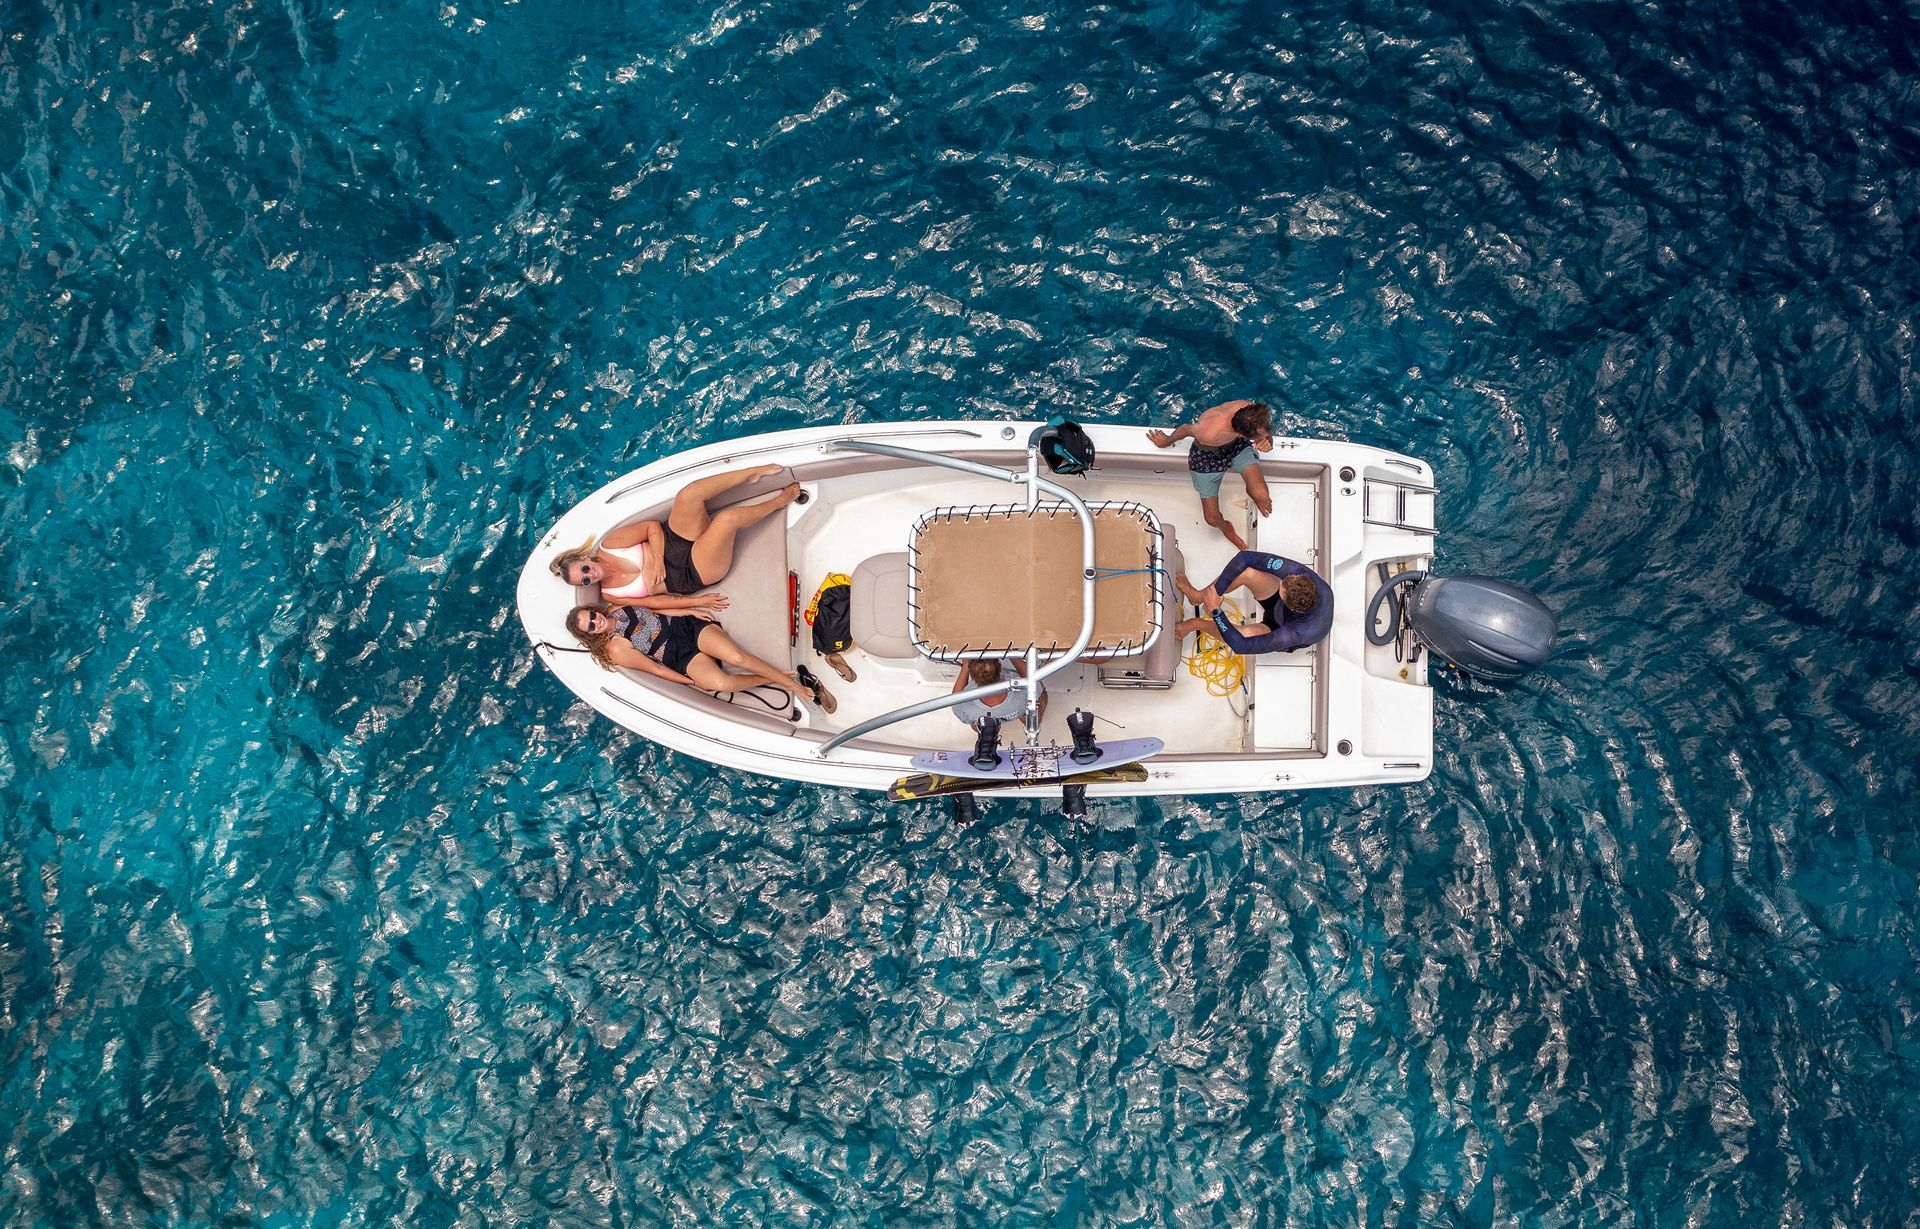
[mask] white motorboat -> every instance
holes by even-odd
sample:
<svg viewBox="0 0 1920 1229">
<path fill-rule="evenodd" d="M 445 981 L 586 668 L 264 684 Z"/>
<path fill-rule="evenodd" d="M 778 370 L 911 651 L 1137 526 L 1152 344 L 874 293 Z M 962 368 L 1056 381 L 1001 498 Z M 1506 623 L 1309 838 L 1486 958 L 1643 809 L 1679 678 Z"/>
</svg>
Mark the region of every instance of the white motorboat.
<svg viewBox="0 0 1920 1229">
<path fill-rule="evenodd" d="M 1098 460 L 1082 476 L 1057 476 L 1035 461 L 1035 422 L 966 421 L 807 428 L 714 443 L 661 459 L 614 480 L 579 503 L 543 536 L 518 579 L 518 611 L 544 665 L 604 717 L 666 747 L 734 769 L 833 786 L 884 791 L 917 772 L 914 756 L 972 749 L 975 732 L 951 713 L 956 676 L 970 657 L 1017 657 L 1050 699 L 1042 721 L 1028 696 L 1026 721 L 1008 723 L 1004 745 L 1047 751 L 1048 776 L 1071 774 L 1069 715 L 1081 710 L 1097 717 L 1093 739 L 1158 739 L 1164 748 L 1142 763 L 1145 779 L 1092 784 L 1093 796 L 1231 793 L 1419 782 L 1434 766 L 1434 698 L 1420 636 L 1407 620 L 1384 638 L 1370 618 L 1370 599 L 1387 574 L 1423 575 L 1434 554 L 1436 495 L 1432 471 L 1420 460 L 1360 444 L 1280 437 L 1258 461 L 1271 495 L 1272 515 L 1256 516 L 1237 477 L 1222 489 L 1222 509 L 1252 548 L 1303 562 L 1330 585 L 1335 605 L 1331 634 L 1310 647 L 1246 658 L 1240 679 L 1217 644 L 1196 660 L 1196 636 L 1178 637 L 1173 626 L 1189 612 L 1171 579 L 1181 569 L 1203 588 L 1237 552 L 1220 531 L 1204 523 L 1181 448 L 1155 448 L 1141 427 L 1087 426 Z M 781 467 L 712 505 L 768 499 L 796 480 L 809 496 L 740 533 L 731 572 L 715 588 L 731 600 L 720 621 L 745 649 L 783 668 L 806 665 L 834 691 L 836 712 L 789 702 L 773 688 L 724 696 L 595 662 L 565 629 L 570 609 L 599 600 L 596 591 L 568 585 L 548 569 L 553 556 L 634 520 L 664 521 L 677 491 L 702 476 L 767 464 Z M 858 681 L 843 682 L 814 650 L 799 612 L 829 575 L 850 577 L 853 648 L 843 655 Z M 1029 783 L 1010 794 L 1055 793 L 1058 784 Z"/>
</svg>

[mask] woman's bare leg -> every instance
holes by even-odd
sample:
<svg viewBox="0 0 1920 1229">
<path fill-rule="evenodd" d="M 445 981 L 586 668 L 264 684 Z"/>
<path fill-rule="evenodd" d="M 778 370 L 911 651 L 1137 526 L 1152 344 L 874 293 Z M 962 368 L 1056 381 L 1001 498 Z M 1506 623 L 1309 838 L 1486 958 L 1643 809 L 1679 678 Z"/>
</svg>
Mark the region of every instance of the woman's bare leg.
<svg viewBox="0 0 1920 1229">
<path fill-rule="evenodd" d="M 756 676 L 758 681 L 781 687 L 797 695 L 808 696 L 809 692 L 798 683 L 791 672 L 782 671 L 772 664 L 744 650 L 718 625 L 710 624 L 702 629 L 697 643 L 701 653 Z"/>
<path fill-rule="evenodd" d="M 701 690 L 719 693 L 731 693 L 768 685 L 767 680 L 751 675 L 730 673 L 712 658 L 703 653 L 690 660 L 685 672 Z"/>
<path fill-rule="evenodd" d="M 711 518 L 705 504 L 728 491 L 776 472 L 783 467 L 776 465 L 765 465 L 726 472 L 690 483 L 677 493 L 666 525 L 680 536 L 692 542 L 706 531 Z"/>
<path fill-rule="evenodd" d="M 730 569 L 733 559 L 735 539 L 739 532 L 784 509 L 796 499 L 801 491 L 799 483 L 789 485 L 778 497 L 751 505 L 735 505 L 712 515 L 706 529 L 692 540 L 691 562 L 705 585 L 718 584 Z"/>
</svg>

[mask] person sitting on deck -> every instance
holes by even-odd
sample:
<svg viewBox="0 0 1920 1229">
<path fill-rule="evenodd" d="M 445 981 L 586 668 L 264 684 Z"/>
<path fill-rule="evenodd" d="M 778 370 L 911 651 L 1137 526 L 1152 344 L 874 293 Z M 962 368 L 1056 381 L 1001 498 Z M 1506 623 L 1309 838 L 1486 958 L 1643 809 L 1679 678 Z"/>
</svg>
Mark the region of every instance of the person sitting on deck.
<svg viewBox="0 0 1920 1229">
<path fill-rule="evenodd" d="M 1242 475 L 1249 497 L 1262 516 L 1271 516 L 1272 502 L 1255 454 L 1270 451 L 1273 446 L 1271 412 L 1266 404 L 1245 399 L 1222 403 L 1203 412 L 1193 424 L 1183 425 L 1171 432 L 1155 429 L 1147 431 L 1150 442 L 1163 449 L 1184 438 L 1194 441 L 1187 458 L 1191 481 L 1201 497 L 1203 516 L 1207 524 L 1219 530 L 1241 552 L 1249 548 L 1220 510 L 1220 489 L 1227 470 L 1236 468 Z"/>
<path fill-rule="evenodd" d="M 1333 596 L 1330 586 L 1309 567 L 1276 554 L 1242 550 L 1227 565 L 1216 581 L 1204 591 L 1196 589 L 1182 573 L 1175 580 L 1185 598 L 1208 611 L 1211 617 L 1185 619 L 1176 625 L 1176 634 L 1183 637 L 1194 631 L 1210 630 L 1236 652 L 1245 655 L 1274 652 L 1287 652 L 1317 643 L 1330 633 L 1333 615 Z M 1262 621 L 1236 627 L 1221 610 L 1224 594 L 1243 587 L 1261 604 Z"/>
<path fill-rule="evenodd" d="M 1010 688 L 997 694 L 962 702 L 951 709 L 957 718 L 967 725 L 977 727 L 982 720 L 990 717 L 999 722 L 1023 718 L 1027 708 L 1024 692 L 1017 696 Z M 988 685 L 1005 678 L 1004 667 L 1010 664 L 1015 672 L 1024 677 L 1025 667 L 1017 658 L 1006 662 L 988 659 L 970 661 L 960 674 L 951 690 L 956 693 L 966 688 Z M 1038 698 L 1038 715 L 1043 718 L 1047 703 L 1047 692 L 1043 681 Z"/>
<path fill-rule="evenodd" d="M 600 584 L 601 599 L 614 606 L 645 606 L 666 611 L 682 608 L 666 595 L 688 595 L 720 582 L 732 566 L 736 534 L 796 501 L 805 502 L 799 483 L 790 484 L 775 498 L 754 504 L 736 505 L 711 514 L 705 504 L 729 490 L 778 472 L 781 466 L 767 465 L 731 471 L 695 481 L 678 492 L 665 523 L 642 521 L 616 527 L 599 540 L 559 554 L 549 564 L 554 574 L 570 585 Z"/>
</svg>

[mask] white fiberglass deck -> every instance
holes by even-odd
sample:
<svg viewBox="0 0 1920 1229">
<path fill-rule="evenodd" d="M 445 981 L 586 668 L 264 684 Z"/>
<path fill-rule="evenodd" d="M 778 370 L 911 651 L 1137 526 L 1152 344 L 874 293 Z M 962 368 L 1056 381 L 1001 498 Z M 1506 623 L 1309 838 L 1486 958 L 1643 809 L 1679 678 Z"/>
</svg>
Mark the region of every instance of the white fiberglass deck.
<svg viewBox="0 0 1920 1229">
<path fill-rule="evenodd" d="M 909 527 L 930 506 L 1006 502 L 1008 484 L 945 471 L 895 470 L 825 480 L 789 521 L 789 564 L 799 577 L 803 603 L 829 572 L 852 573 L 868 556 L 906 550 Z M 1070 742 L 1064 717 L 1080 705 L 1101 717 L 1100 737 L 1159 737 L 1171 753 L 1251 750 L 1247 695 L 1216 697 L 1184 665 L 1194 646 L 1191 635 L 1182 642 L 1172 689 L 1136 690 L 1101 687 L 1093 664 L 1069 666 L 1050 680 L 1042 738 Z M 1174 534 L 1192 582 L 1203 588 L 1232 557 L 1235 547 L 1205 523 L 1181 455 L 1173 454 L 1165 474 L 1126 473 L 1066 481 L 1087 501 L 1132 500 L 1146 504 Z M 950 690 L 957 668 L 924 659 L 881 659 L 855 649 L 844 655 L 859 677 L 848 684 L 833 674 L 802 635 L 799 657 L 833 689 L 839 708 L 834 715 L 812 714 L 811 728 L 836 732 L 864 719 Z M 1231 476 L 1222 488 L 1222 508 L 1252 547 L 1315 563 L 1316 489 L 1312 482 L 1271 481 L 1274 516 L 1255 519 L 1241 480 Z M 949 712 L 936 712 L 889 726 L 884 737 L 907 744 L 957 748 L 971 744 L 971 731 Z M 1181 602 L 1165 631 L 1189 613 Z M 1307 746 L 1308 727 L 1302 722 L 1300 748 Z M 1069 573 L 1060 583 L 1075 586 L 1079 578 Z"/>
</svg>

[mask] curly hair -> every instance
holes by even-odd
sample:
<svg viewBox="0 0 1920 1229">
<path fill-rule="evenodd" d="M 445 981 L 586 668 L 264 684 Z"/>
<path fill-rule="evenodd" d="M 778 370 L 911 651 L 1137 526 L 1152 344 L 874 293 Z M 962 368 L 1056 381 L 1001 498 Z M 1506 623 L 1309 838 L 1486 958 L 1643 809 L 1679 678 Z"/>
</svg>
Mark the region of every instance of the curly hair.
<svg viewBox="0 0 1920 1229">
<path fill-rule="evenodd" d="M 1318 588 L 1308 576 L 1296 574 L 1281 578 L 1281 596 L 1287 609 L 1296 614 L 1306 614 L 1314 610 L 1319 600 Z"/>
<path fill-rule="evenodd" d="M 1254 401 L 1243 406 L 1233 414 L 1231 424 L 1235 432 L 1251 439 L 1256 439 L 1262 436 L 1270 436 L 1272 432 L 1272 418 L 1270 408 L 1265 403 Z"/>
</svg>

